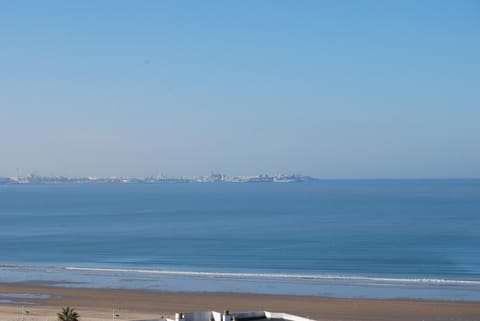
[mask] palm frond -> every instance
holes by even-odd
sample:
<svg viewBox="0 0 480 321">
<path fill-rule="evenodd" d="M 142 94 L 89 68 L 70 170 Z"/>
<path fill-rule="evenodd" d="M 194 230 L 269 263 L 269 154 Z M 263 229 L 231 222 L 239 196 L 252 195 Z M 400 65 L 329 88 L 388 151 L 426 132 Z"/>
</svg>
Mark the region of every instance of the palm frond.
<svg viewBox="0 0 480 321">
<path fill-rule="evenodd" d="M 57 314 L 58 320 L 59 321 L 78 321 L 79 317 L 80 317 L 78 313 L 75 310 L 75 309 L 69 306 L 65 307 L 63 307 L 61 312 Z"/>
</svg>

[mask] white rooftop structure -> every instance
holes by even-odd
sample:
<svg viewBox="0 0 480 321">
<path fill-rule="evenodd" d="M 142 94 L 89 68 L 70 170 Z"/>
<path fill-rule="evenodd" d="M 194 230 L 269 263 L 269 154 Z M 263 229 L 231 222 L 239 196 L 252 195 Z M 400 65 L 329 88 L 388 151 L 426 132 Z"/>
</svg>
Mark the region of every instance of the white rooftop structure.
<svg viewBox="0 0 480 321">
<path fill-rule="evenodd" d="M 214 311 L 196 312 L 180 313 L 176 313 L 174 320 L 166 318 L 161 319 L 160 321 L 316 321 L 311 319 L 306 318 L 290 314 L 278 312 L 261 311 L 239 312 L 230 312 L 227 310 L 222 313 Z"/>
</svg>

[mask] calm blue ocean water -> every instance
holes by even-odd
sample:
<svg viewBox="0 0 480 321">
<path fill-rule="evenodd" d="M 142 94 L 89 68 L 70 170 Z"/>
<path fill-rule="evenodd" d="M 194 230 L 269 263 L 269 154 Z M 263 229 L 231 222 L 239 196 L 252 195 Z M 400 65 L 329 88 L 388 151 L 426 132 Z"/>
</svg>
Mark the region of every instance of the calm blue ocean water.
<svg viewBox="0 0 480 321">
<path fill-rule="evenodd" d="M 327 181 L 293 184 L 171 184 L 149 185 L 3 185 L 0 189 L 0 283 L 32 280 L 55 281 L 59 286 L 71 281 L 70 286 L 116 287 L 179 291 L 224 291 L 322 295 L 346 297 L 401 297 L 469 300 L 480 300 L 480 180 L 389 180 L 383 181 Z"/>
</svg>

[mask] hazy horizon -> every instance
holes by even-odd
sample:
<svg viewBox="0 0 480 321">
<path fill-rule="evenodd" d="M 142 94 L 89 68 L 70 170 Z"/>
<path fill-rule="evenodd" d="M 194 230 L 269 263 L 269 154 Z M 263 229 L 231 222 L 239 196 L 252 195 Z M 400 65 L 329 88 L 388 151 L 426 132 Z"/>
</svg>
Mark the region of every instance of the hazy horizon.
<svg viewBox="0 0 480 321">
<path fill-rule="evenodd" d="M 385 178 L 480 178 L 480 3 L 475 1 L 334 2 L 312 1 L 216 2 L 120 1 L 110 2 L 18 1 L 0 1 L 0 176 L 26 175 L 32 173 L 44 176 L 185 176 L 208 175 L 213 171 L 234 175 L 293 173 L 328 179 Z"/>
<path fill-rule="evenodd" d="M 188 176 L 189 175 L 170 175 L 167 173 L 144 175 L 121 175 L 123 174 L 105 176 L 99 175 L 79 175 L 71 176 L 67 175 L 43 174 L 38 171 L 33 171 L 21 172 L 19 169 L 19 172 L 11 175 L 0 175 L 0 178 L 10 178 L 14 179 L 17 177 L 27 177 L 34 176 L 52 178 L 58 177 L 73 178 L 88 178 L 86 177 L 95 178 L 147 178 L 151 177 L 155 178 L 182 179 L 188 179 L 202 177 L 208 177 L 215 174 L 225 175 L 229 177 L 252 177 L 266 175 L 273 177 L 285 175 L 289 176 L 292 175 L 306 176 L 318 180 L 331 181 L 353 181 L 357 180 L 362 181 L 379 180 L 377 181 L 399 180 L 397 181 L 406 180 L 426 180 L 424 181 L 433 180 L 480 180 L 480 177 L 343 177 L 320 177 L 297 172 L 270 172 L 238 174 L 234 173 L 227 173 L 219 171 L 212 171 L 208 173 L 200 173 Z"/>
</svg>

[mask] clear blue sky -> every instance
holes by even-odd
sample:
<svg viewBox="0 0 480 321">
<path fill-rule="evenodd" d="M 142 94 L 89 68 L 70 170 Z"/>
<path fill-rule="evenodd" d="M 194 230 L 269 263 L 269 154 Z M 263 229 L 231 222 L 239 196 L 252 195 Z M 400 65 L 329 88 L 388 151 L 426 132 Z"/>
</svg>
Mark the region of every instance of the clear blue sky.
<svg viewBox="0 0 480 321">
<path fill-rule="evenodd" d="M 18 167 L 21 174 L 125 176 L 167 174 L 171 176 L 206 174 L 216 170 L 232 175 L 289 172 L 329 178 L 480 177 L 480 1 L 107 1 L 0 1 L 0 176 L 12 176 Z"/>
</svg>

